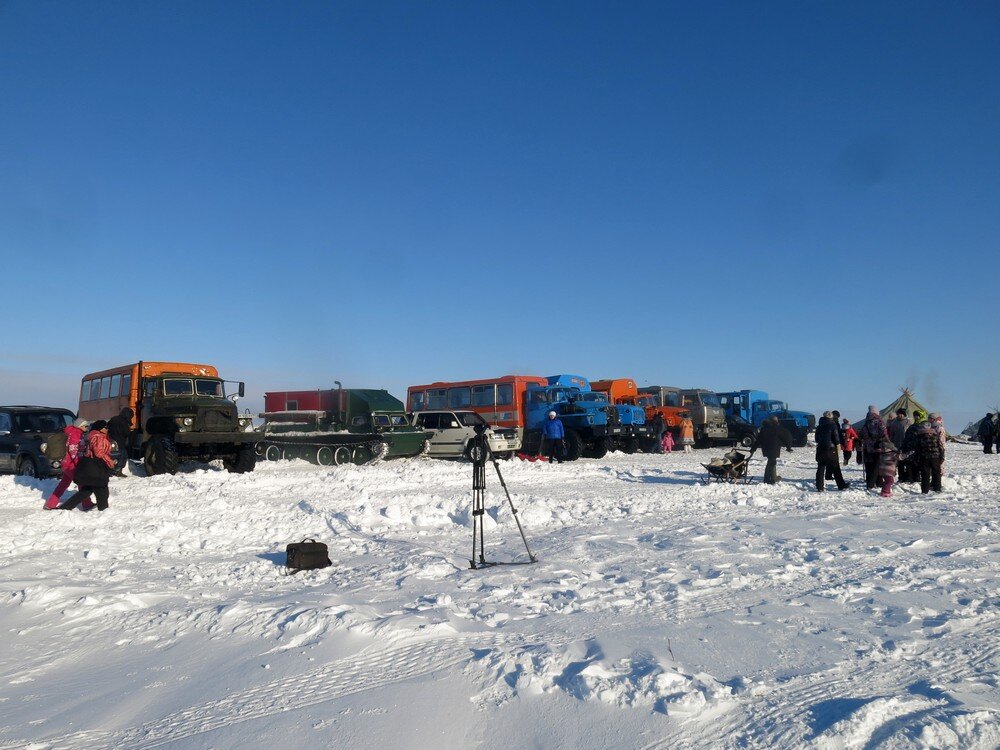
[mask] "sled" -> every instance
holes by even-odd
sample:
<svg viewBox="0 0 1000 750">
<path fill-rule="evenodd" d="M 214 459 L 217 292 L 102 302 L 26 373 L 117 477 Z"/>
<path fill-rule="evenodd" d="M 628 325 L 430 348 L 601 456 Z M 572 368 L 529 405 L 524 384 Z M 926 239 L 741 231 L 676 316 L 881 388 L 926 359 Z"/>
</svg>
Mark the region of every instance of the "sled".
<svg viewBox="0 0 1000 750">
<path fill-rule="evenodd" d="M 702 463 L 708 473 L 708 484 L 712 481 L 735 484 L 748 484 L 753 481 L 748 472 L 749 464 L 751 455 L 744 454 L 734 449 L 728 452 L 722 458 L 713 458 L 708 464 Z"/>
</svg>

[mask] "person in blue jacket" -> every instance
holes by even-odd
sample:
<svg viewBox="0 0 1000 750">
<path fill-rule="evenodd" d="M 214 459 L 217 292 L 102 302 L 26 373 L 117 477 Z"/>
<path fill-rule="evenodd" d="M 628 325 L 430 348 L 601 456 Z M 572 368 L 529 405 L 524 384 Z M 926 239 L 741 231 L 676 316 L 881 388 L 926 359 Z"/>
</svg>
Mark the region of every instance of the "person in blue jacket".
<svg viewBox="0 0 1000 750">
<path fill-rule="evenodd" d="M 564 440 L 565 434 L 564 425 L 558 417 L 555 411 L 549 411 L 547 421 L 543 424 L 542 431 L 542 436 L 545 442 L 545 454 L 548 458 L 550 462 L 555 461 L 562 464 L 564 452 Z"/>
</svg>

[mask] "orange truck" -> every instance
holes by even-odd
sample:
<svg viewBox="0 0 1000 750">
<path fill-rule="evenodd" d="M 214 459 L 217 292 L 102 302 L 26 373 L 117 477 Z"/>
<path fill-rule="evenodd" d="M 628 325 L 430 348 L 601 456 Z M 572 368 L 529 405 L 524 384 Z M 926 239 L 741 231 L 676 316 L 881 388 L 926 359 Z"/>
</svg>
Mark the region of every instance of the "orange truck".
<svg viewBox="0 0 1000 750">
<path fill-rule="evenodd" d="M 256 463 L 255 444 L 260 436 L 252 430 L 252 419 L 239 416 L 235 401 L 244 395 L 244 384 L 221 380 L 215 366 L 189 363 L 143 361 L 85 375 L 82 379 L 78 415 L 90 421 L 110 419 L 126 407 L 133 409 L 131 444 L 118 448 L 126 450 L 130 458 L 142 459 L 148 474 L 175 473 L 180 459 L 192 459 L 206 462 L 220 458 L 227 470 L 237 473 L 252 471 Z M 227 384 L 237 386 L 234 393 L 227 394 Z"/>
<path fill-rule="evenodd" d="M 605 392 L 612 404 L 624 404 L 642 407 L 645 411 L 647 425 L 658 415 L 661 416 L 667 429 L 671 430 L 675 435 L 679 432 L 681 420 L 690 415 L 688 409 L 678 407 L 660 406 L 654 394 L 640 393 L 634 380 L 627 378 L 591 381 L 591 388 L 596 391 Z"/>
</svg>

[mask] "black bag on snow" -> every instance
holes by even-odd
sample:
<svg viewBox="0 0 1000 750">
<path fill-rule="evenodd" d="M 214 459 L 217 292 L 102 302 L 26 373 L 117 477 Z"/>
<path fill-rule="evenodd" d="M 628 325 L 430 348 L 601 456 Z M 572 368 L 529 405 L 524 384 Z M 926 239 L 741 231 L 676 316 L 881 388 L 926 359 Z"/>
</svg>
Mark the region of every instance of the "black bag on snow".
<svg viewBox="0 0 1000 750">
<path fill-rule="evenodd" d="M 326 544 L 318 542 L 311 538 L 307 538 L 300 542 L 288 544 L 286 548 L 286 568 L 294 572 L 304 570 L 324 568 L 332 564 L 328 556 L 328 548 Z"/>
</svg>

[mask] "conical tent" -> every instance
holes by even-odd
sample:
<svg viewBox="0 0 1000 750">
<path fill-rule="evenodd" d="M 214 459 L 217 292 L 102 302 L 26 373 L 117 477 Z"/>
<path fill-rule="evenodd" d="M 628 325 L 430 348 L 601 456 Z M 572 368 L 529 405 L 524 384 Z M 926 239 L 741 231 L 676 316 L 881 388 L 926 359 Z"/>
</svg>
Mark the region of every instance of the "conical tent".
<svg viewBox="0 0 1000 750">
<path fill-rule="evenodd" d="M 904 409 L 908 418 L 912 421 L 914 411 L 920 410 L 929 415 L 931 410 L 926 407 L 918 401 L 917 401 L 909 387 L 900 388 L 901 394 L 896 400 L 884 408 L 879 411 L 883 419 L 887 418 L 889 414 L 894 414 L 900 409 Z M 855 429 L 858 429 L 865 424 L 866 418 L 862 418 L 854 424 Z"/>
</svg>

